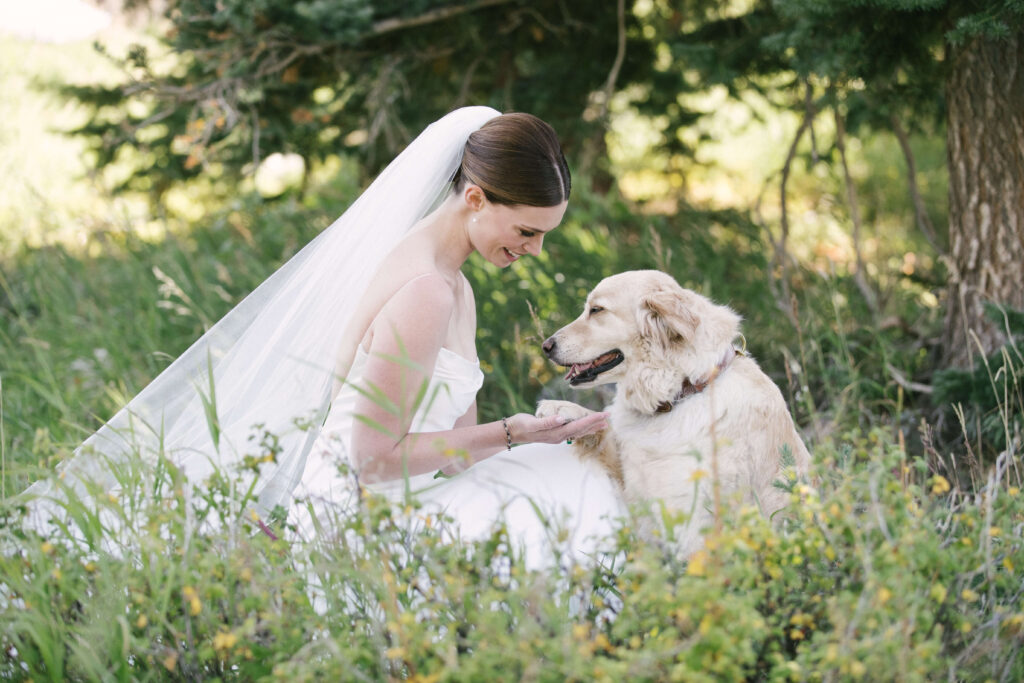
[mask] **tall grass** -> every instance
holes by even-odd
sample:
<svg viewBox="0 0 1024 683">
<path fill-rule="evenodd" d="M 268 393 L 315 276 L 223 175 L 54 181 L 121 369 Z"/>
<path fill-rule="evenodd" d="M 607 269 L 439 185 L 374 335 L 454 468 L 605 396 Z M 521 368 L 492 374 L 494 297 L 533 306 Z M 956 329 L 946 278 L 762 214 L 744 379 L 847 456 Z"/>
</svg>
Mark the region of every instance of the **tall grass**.
<svg viewBox="0 0 1024 683">
<path fill-rule="evenodd" d="M 528 571 L 513 536 L 500 524 L 478 541 L 452 541 L 444 516 L 411 504 L 362 495 L 321 520 L 326 530 L 315 544 L 273 540 L 236 512 L 230 471 L 192 489 L 172 467 L 134 473 L 115 499 L 105 494 L 68 503 L 68 510 L 93 524 L 85 539 L 67 529 L 22 530 L 17 509 L 3 508 L 0 563 L 0 676 L 7 678 L 163 679 L 533 680 L 766 680 L 849 679 L 932 680 L 937 678 L 1015 680 L 1024 675 L 1022 585 L 1017 572 L 1024 562 L 1020 525 L 1024 504 L 1018 488 L 1000 485 L 998 472 L 973 496 L 959 493 L 876 431 L 839 449 L 817 449 L 816 487 L 792 481 L 790 505 L 770 524 L 755 511 L 726 501 L 720 528 L 709 530 L 707 547 L 685 563 L 676 560 L 672 542 L 659 536 L 636 537 L 633 523 L 620 523 L 610 554 L 570 564 L 557 546 L 551 561 L 560 571 Z M 155 499 L 134 487 L 150 491 L 155 478 L 163 478 L 166 493 Z M 119 553 L 104 550 L 104 540 L 120 538 Z"/>
<path fill-rule="evenodd" d="M 636 536 L 633 521 L 619 525 L 616 553 L 555 572 L 532 572 L 502 526 L 480 542 L 452 543 L 443 518 L 368 496 L 330 521 L 332 532 L 313 545 L 269 538 L 239 513 L 230 471 L 199 487 L 187 486 L 171 468 L 136 474 L 116 496 L 69 504 L 93 527 L 84 546 L 72 529 L 31 530 L 8 501 L 1 527 L 0 669 L 7 678 L 401 678 L 413 680 L 546 679 L 854 679 L 884 671 L 901 680 L 950 678 L 1012 680 L 1022 675 L 1022 505 L 1013 452 L 991 474 L 981 467 L 974 491 L 965 493 L 929 448 L 914 448 L 911 432 L 929 407 L 910 403 L 885 369 L 887 363 L 912 376 L 923 364 L 916 336 L 865 327 L 854 284 L 842 276 L 799 275 L 794 326 L 778 309 L 764 282 L 765 259 L 756 228 L 738 214 L 685 211 L 673 217 L 638 217 L 623 203 L 579 193 L 564 226 L 549 237 L 545 254 L 501 272 L 477 260 L 467 266 L 479 306 L 479 351 L 489 377 L 480 398 L 484 418 L 532 407 L 533 396 L 559 380 L 537 350 L 540 337 L 569 320 L 598 277 L 627 268 L 660 267 L 745 314 L 748 345 L 783 388 L 809 438 L 817 465 L 813 481 L 791 484 L 792 505 L 770 526 L 753 511 L 727 505 L 719 532 L 713 529 L 706 550 L 681 563 L 667 540 Z M 0 346 L 8 493 L 48 468 L 231 305 L 338 213 L 345 200 L 325 206 L 288 200 L 268 205 L 256 199 L 226 209 L 196 228 L 155 244 L 115 233 L 96 239 L 92 255 L 58 247 L 24 251 L 4 265 Z M 160 476 L 166 493 L 156 500 L 129 491 Z"/>
</svg>

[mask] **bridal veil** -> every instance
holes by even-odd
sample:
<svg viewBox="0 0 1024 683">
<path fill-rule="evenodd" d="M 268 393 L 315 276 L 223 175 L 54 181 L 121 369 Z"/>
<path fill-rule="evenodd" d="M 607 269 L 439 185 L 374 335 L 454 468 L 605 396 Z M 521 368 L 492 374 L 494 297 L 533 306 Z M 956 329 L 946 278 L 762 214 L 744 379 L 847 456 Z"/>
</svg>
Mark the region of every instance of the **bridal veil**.
<svg viewBox="0 0 1024 683">
<path fill-rule="evenodd" d="M 139 461 L 151 465 L 164 456 L 182 470 L 189 482 L 200 483 L 216 470 L 229 469 L 257 452 L 251 437 L 266 433 L 277 438 L 275 460 L 263 466 L 254 484 L 257 513 L 264 514 L 286 501 L 302 474 L 307 455 L 330 404 L 336 357 L 351 315 L 380 262 L 416 221 L 428 213 L 449 189 L 469 135 L 500 112 L 487 107 L 465 107 L 434 122 L 391 163 L 345 213 L 238 304 L 77 449 L 60 467 L 59 477 L 42 480 L 28 489 L 30 517 L 39 525 L 58 513 L 66 489 L 82 495 L 88 487 L 110 492 L 118 487 L 117 469 Z"/>
</svg>

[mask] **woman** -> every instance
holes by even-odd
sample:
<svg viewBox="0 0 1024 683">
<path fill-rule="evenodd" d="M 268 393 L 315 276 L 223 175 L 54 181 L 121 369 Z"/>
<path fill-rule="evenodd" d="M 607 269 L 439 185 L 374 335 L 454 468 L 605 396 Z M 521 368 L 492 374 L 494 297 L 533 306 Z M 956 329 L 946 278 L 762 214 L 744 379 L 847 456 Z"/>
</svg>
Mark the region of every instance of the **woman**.
<svg viewBox="0 0 1024 683">
<path fill-rule="evenodd" d="M 538 255 L 546 235 L 560 224 L 566 209 L 571 183 L 568 168 L 553 129 L 535 116 L 517 113 L 493 117 L 469 135 L 450 193 L 437 209 L 419 221 L 383 260 L 347 327 L 337 375 L 346 379 L 333 398 L 331 409 L 298 489 L 299 498 L 313 500 L 312 510 L 300 504 L 295 512 L 302 532 L 308 537 L 314 533 L 314 518 L 345 499 L 353 481 L 338 469 L 338 463 L 350 464 L 361 483 L 378 492 L 397 497 L 409 492 L 454 517 L 459 533 L 470 536 L 485 532 L 498 517 L 505 516 L 513 535 L 529 549 L 534 564 L 544 560 L 545 523 L 550 515 L 569 522 L 581 548 L 590 548 L 585 538 L 602 532 L 609 516 L 617 511 L 611 485 L 602 473 L 575 460 L 566 447 L 511 450 L 512 443 L 555 444 L 605 428 L 606 413 L 599 413 L 571 423 L 519 414 L 486 424 L 477 424 L 474 396 L 482 380 L 475 345 L 475 307 L 471 285 L 459 269 L 474 251 L 497 267 L 506 267 L 525 255 Z M 473 467 L 461 476 L 438 484 L 433 475 L 438 469 L 450 474 Z"/>
<path fill-rule="evenodd" d="M 522 415 L 477 426 L 472 399 L 482 380 L 475 352 L 472 292 L 458 268 L 474 250 L 500 267 L 541 248 L 543 237 L 561 221 L 569 191 L 569 175 L 553 131 L 533 116 L 500 114 L 486 107 L 467 107 L 443 117 L 412 142 L 337 221 L 291 259 L 215 325 L 84 444 L 64 466 L 60 476 L 31 486 L 30 522 L 42 530 L 53 517 L 63 517 L 68 487 L 80 498 L 89 489 L 111 492 L 121 489 L 136 464 L 174 463 L 194 487 L 216 471 L 245 469 L 255 461 L 267 461 L 252 481 L 242 478 L 234 499 L 239 517 L 253 508 L 260 515 L 293 501 L 293 491 L 315 503 L 292 508 L 305 535 L 311 533 L 313 514 L 345 499 L 350 480 L 337 474 L 340 464 L 353 465 L 361 481 L 386 493 L 424 487 L 438 468 L 453 472 L 477 461 L 483 464 L 422 494 L 450 512 L 467 532 L 502 515 L 519 489 L 556 514 L 568 506 L 578 516 L 583 482 L 601 481 L 593 497 L 601 511 L 616 512 L 613 491 L 604 476 L 574 461 L 564 446 L 542 454 L 540 444 L 560 442 L 604 427 L 604 413 L 566 425 Z M 536 547 L 536 523 L 517 513 L 510 521 L 524 544 Z M 527 452 L 509 452 L 512 443 L 538 442 Z M 423 380 L 431 385 L 426 401 L 415 400 Z M 578 485 L 564 496 L 566 479 Z M 466 455 L 464 461 L 444 454 L 453 451 Z"/>
</svg>

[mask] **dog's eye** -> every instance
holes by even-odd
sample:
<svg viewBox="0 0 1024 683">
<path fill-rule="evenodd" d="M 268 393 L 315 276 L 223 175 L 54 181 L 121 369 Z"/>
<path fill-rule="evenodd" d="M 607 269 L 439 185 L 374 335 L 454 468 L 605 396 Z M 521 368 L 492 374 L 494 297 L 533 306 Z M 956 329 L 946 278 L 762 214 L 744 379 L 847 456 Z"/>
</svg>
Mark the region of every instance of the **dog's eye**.
<svg viewBox="0 0 1024 683">
<path fill-rule="evenodd" d="M 592 306 L 588 312 L 592 315 L 601 312 L 605 310 L 603 307 L 597 306 Z"/>
</svg>

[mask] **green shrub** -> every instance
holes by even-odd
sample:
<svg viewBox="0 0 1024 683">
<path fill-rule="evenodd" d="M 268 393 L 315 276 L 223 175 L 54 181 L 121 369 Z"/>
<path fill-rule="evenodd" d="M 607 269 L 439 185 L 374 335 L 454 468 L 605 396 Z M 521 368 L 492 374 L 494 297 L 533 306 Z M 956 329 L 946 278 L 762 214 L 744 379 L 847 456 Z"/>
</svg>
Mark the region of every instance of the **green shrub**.
<svg viewBox="0 0 1024 683">
<path fill-rule="evenodd" d="M 1024 497 L 994 476 L 973 496 L 958 492 L 876 432 L 845 435 L 844 446 L 818 448 L 816 482 L 779 482 L 791 490 L 792 502 L 771 524 L 753 510 L 724 507 L 704 549 L 684 563 L 675 558 L 669 533 L 637 535 L 638 519 L 618 525 L 615 553 L 558 572 L 530 572 L 502 525 L 477 543 L 443 541 L 446 521 L 416 506 L 364 495 L 353 508 L 328 520 L 332 531 L 311 545 L 270 539 L 242 513 L 226 476 L 190 493 L 173 471 L 166 471 L 167 494 L 147 505 L 120 506 L 130 495 L 102 496 L 98 502 L 116 518 L 89 543 L 73 542 L 59 528 L 43 536 L 19 530 L 16 510 L 7 509 L 0 536 L 3 597 L 0 603 L 0 675 L 9 678 L 225 679 L 584 680 L 848 680 L 1019 679 L 1023 674 L 1024 604 L 1019 573 L 1024 564 Z M 103 546 L 127 529 L 132 541 L 113 553 Z"/>
</svg>

